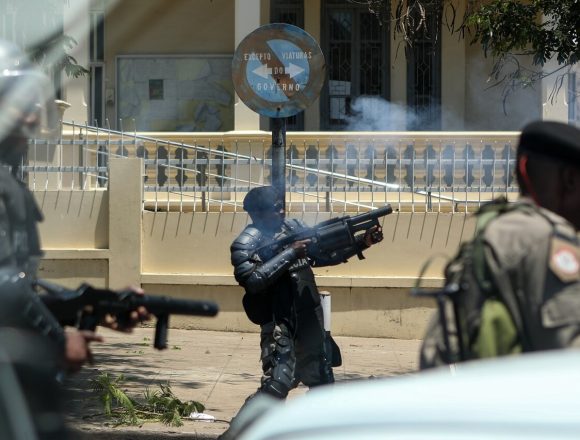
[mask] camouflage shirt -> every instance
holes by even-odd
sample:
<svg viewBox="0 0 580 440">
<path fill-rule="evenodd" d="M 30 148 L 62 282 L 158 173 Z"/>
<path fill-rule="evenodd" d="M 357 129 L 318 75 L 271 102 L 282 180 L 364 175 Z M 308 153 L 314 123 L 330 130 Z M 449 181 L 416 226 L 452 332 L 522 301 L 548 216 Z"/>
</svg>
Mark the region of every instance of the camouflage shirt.
<svg viewBox="0 0 580 440">
<path fill-rule="evenodd" d="M 482 317 L 479 332 L 468 342 L 475 358 L 490 357 L 526 351 L 535 351 L 580 346 L 580 249 L 579 234 L 569 222 L 550 211 L 536 206 L 532 201 L 523 198 L 506 212 L 491 220 L 482 233 L 485 259 L 490 280 L 498 291 L 497 297 L 481 309 L 488 315 Z M 446 356 L 441 325 L 437 319 L 432 319 L 421 350 L 420 367 L 427 368 L 445 363 Z M 459 292 L 463 295 L 471 294 L 468 290 Z M 502 305 L 508 313 L 501 313 Z"/>
</svg>

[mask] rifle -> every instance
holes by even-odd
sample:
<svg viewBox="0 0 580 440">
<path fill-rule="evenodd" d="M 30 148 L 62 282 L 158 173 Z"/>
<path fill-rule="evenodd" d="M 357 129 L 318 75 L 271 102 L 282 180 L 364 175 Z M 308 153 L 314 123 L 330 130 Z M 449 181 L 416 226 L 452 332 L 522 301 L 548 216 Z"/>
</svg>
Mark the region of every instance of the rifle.
<svg viewBox="0 0 580 440">
<path fill-rule="evenodd" d="M 257 251 L 260 256 L 266 250 L 274 254 L 278 253 L 293 242 L 309 239 L 310 241 L 307 247 L 307 252 L 315 255 L 321 251 L 327 253 L 329 253 L 355 245 L 355 233 L 368 230 L 375 226 L 379 226 L 379 218 L 387 215 L 393 212 L 392 208 L 389 203 L 384 206 L 355 216 L 346 216 L 334 218 L 324 221 L 310 228 L 306 228 L 260 247 Z M 365 259 L 361 250 L 357 251 L 358 259 Z"/>
<path fill-rule="evenodd" d="M 165 296 L 143 295 L 130 291 L 114 291 L 106 289 L 98 289 L 84 283 L 76 290 L 69 289 L 40 279 L 36 281 L 36 285 L 44 290 L 40 295 L 44 303 L 59 321 L 72 324 L 81 329 L 94 331 L 97 326 L 107 314 L 114 315 L 122 326 L 128 322 L 130 313 L 142 306 L 157 319 L 155 329 L 154 348 L 161 350 L 167 348 L 167 338 L 169 319 L 170 314 L 197 316 L 215 316 L 218 312 L 217 304 L 207 301 L 175 299 Z"/>
<path fill-rule="evenodd" d="M 417 297 L 426 297 L 435 298 L 437 305 L 439 322 L 441 326 L 444 348 L 447 352 L 440 354 L 445 363 L 452 364 L 459 362 L 468 360 L 468 348 L 465 344 L 468 338 L 468 332 L 461 317 L 462 301 L 463 296 L 462 293 L 466 285 L 463 276 L 463 269 L 459 270 L 459 266 L 453 263 L 455 260 L 448 262 L 445 270 L 446 282 L 444 286 L 440 289 L 433 290 L 420 287 L 421 280 L 434 258 L 441 255 L 435 255 L 427 260 L 423 265 L 420 270 L 415 287 L 411 289 L 411 295 Z M 460 254 L 464 252 L 466 248 L 462 247 Z M 451 305 L 448 309 L 449 301 Z"/>
<path fill-rule="evenodd" d="M 432 291 L 415 287 L 411 291 L 411 295 L 417 297 L 428 297 L 436 299 L 438 312 L 438 318 L 441 325 L 444 346 L 446 351 L 445 359 L 447 363 L 452 364 L 468 360 L 463 334 L 463 327 L 459 317 L 459 308 L 457 298 L 461 291 L 460 285 L 456 282 L 447 283 L 442 289 Z M 446 309 L 447 298 L 451 301 L 452 307 L 453 321 L 449 321 L 448 312 Z M 452 337 L 456 338 L 457 349 L 451 343 Z M 449 327 L 450 322 L 454 322 L 454 328 L 452 331 Z"/>
</svg>

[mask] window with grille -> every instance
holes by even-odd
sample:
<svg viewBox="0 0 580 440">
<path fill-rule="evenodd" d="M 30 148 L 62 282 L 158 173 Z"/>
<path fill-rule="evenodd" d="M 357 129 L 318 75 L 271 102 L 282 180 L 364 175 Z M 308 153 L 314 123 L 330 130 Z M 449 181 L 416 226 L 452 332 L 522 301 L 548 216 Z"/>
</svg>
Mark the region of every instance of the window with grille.
<svg viewBox="0 0 580 440">
<path fill-rule="evenodd" d="M 407 101 L 410 112 L 407 121 L 408 130 L 441 130 L 441 44 L 440 40 L 441 34 L 441 22 L 440 1 L 434 0 L 429 2 L 422 2 L 426 9 L 426 18 L 425 25 L 415 34 L 412 44 L 406 48 L 407 52 Z M 417 15 L 416 23 L 419 21 L 420 10 L 416 7 L 412 12 Z"/>
<path fill-rule="evenodd" d="M 328 78 L 328 86 L 324 89 L 321 101 L 321 125 L 324 130 L 347 130 L 352 113 L 351 105 L 359 96 L 389 98 L 389 51 L 388 40 L 389 30 L 386 25 L 381 26 L 376 17 L 368 11 L 368 4 L 333 0 L 325 0 L 323 4 L 323 49 L 326 59 Z"/>
<path fill-rule="evenodd" d="M 104 45 L 104 12 L 92 10 L 90 14 L 89 56 L 90 58 L 90 91 L 91 95 L 90 116 L 91 124 L 103 127 L 105 116 L 105 99 L 104 84 L 105 80 Z"/>
</svg>

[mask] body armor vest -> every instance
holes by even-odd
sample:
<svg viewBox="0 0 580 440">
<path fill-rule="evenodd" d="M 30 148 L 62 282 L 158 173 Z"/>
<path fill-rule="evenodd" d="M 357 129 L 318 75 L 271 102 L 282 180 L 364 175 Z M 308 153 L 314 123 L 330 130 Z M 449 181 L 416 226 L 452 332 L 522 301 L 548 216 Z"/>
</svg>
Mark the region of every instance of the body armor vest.
<svg viewBox="0 0 580 440">
<path fill-rule="evenodd" d="M 0 173 L 0 260 L 3 264 L 14 264 L 21 270 L 32 276 L 36 276 L 39 260 L 42 254 L 37 227 L 37 223 L 42 220 L 42 216 L 35 202 L 32 194 L 25 188 L 23 183 L 19 182 L 10 174 L 6 168 L 1 168 Z"/>
</svg>

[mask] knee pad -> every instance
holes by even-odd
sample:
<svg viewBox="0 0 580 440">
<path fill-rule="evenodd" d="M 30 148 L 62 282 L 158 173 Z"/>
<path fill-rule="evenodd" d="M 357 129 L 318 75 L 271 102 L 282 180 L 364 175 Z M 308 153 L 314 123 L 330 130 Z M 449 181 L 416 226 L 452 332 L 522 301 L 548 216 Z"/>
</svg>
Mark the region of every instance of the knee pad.
<svg viewBox="0 0 580 440">
<path fill-rule="evenodd" d="M 286 386 L 286 384 L 281 383 L 269 377 L 260 387 L 259 392 L 267 394 L 278 399 L 285 399 L 290 391 L 290 387 Z"/>
<path fill-rule="evenodd" d="M 259 391 L 270 395 L 279 399 L 283 399 L 286 398 L 289 392 L 294 386 L 294 371 L 295 365 L 286 363 L 279 363 L 276 358 L 274 358 L 275 364 L 268 372 L 266 377 L 263 380 Z"/>
<path fill-rule="evenodd" d="M 272 366 L 270 370 L 270 375 L 263 382 L 260 391 L 267 393 L 277 398 L 285 398 L 294 385 L 295 381 L 294 382 L 296 364 L 296 360 L 294 350 L 293 341 L 285 331 L 277 328 L 275 332 L 275 347 L 274 352 L 271 358 Z"/>
</svg>

